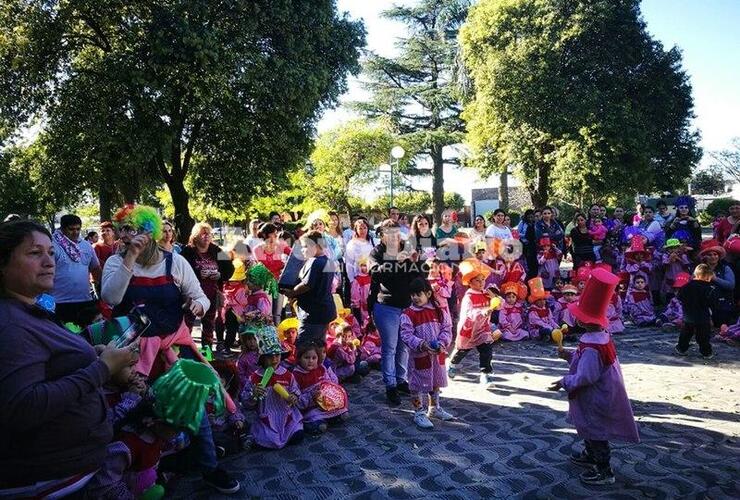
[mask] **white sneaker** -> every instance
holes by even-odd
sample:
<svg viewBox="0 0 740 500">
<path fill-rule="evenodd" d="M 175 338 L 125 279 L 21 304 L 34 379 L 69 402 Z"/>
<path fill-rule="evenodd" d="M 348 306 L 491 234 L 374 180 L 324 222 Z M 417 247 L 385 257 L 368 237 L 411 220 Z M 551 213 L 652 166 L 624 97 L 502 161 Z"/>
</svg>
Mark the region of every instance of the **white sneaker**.
<svg viewBox="0 0 740 500">
<path fill-rule="evenodd" d="M 454 365 L 450 364 L 448 367 L 447 372 L 448 378 L 453 379 L 454 379 L 457 373 L 457 369 Z"/>
<path fill-rule="evenodd" d="M 434 427 L 433 423 L 429 419 L 423 410 L 419 410 L 415 412 L 414 421 L 417 426 L 422 429 L 430 429 Z"/>
<path fill-rule="evenodd" d="M 454 419 L 454 416 L 440 407 L 430 406 L 430 407 L 427 413 L 428 417 L 432 418 L 436 418 L 445 421 L 449 421 Z"/>
<path fill-rule="evenodd" d="M 487 386 L 493 383 L 494 381 L 494 377 L 493 373 L 480 373 L 480 377 L 479 381 L 480 385 Z"/>
</svg>

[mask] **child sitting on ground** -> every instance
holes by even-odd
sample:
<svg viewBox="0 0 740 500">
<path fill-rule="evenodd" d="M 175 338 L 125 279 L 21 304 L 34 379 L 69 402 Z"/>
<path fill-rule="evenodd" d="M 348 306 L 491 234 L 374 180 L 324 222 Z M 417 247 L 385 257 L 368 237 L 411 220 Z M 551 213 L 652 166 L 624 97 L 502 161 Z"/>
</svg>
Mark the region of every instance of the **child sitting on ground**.
<svg viewBox="0 0 740 500">
<path fill-rule="evenodd" d="M 710 341 L 711 329 L 711 307 L 716 299 L 716 292 L 714 286 L 710 284 L 715 275 L 711 268 L 705 264 L 699 264 L 694 271 L 693 279 L 678 291 L 678 295 L 683 311 L 683 324 L 675 351 L 678 355 L 687 356 L 691 339 L 695 336 L 701 353 L 704 359 L 713 359 L 713 354 Z"/>
<path fill-rule="evenodd" d="M 619 281 L 617 277 L 602 269 L 595 269 L 578 303 L 567 306 L 577 319 L 579 325 L 585 330 L 575 351 L 558 348 L 558 356 L 570 363 L 569 374 L 552 384 L 549 389 L 555 391 L 563 389 L 568 393 L 569 408 L 568 421 L 575 426 L 578 434 L 585 442 L 585 450 L 571 457 L 572 463 L 590 469 L 579 476 L 584 484 L 598 485 L 613 484 L 615 479 L 610 463 L 610 441 L 639 442 L 638 430 L 626 391 L 615 345 L 606 330 L 608 323 L 606 310 Z"/>
<path fill-rule="evenodd" d="M 284 320 L 279 324 L 277 329 L 279 338 L 281 342 L 281 347 L 284 354 L 282 364 L 291 371 L 295 365 L 296 367 L 297 359 L 297 352 L 296 347 L 297 333 L 299 325 L 298 319 L 294 317 L 291 317 Z"/>
<path fill-rule="evenodd" d="M 336 328 L 336 334 L 334 342 L 327 348 L 327 356 L 331 360 L 334 371 L 339 380 L 343 382 L 356 383 L 361 381 L 361 376 L 355 372 L 356 359 L 359 342 L 354 336 L 351 327 L 345 323 L 339 323 Z"/>
<path fill-rule="evenodd" d="M 414 411 L 414 421 L 417 426 L 424 429 L 433 428 L 430 416 L 445 421 L 455 418 L 440 407 L 440 388 L 447 386 L 447 378 L 445 370 L 446 351 L 452 339 L 450 314 L 435 302 L 434 293 L 428 281 L 417 277 L 409 285 L 412 305 L 404 310 L 400 317 L 400 337 L 410 350 L 408 366 L 409 383 Z M 428 396 L 429 401 L 428 410 L 424 411 L 424 403 Z"/>
<path fill-rule="evenodd" d="M 381 352 L 381 341 L 380 336 L 373 324 L 370 323 L 362 340 L 362 343 L 359 350 L 359 355 L 361 360 L 366 362 L 371 368 L 380 368 Z"/>
<path fill-rule="evenodd" d="M 517 341 L 529 338 L 529 333 L 525 327 L 525 307 L 523 301 L 527 294 L 527 288 L 520 282 L 508 282 L 501 286 L 502 293 L 504 297 L 504 303 L 499 311 L 499 329 L 501 330 L 503 339 L 509 341 Z"/>
<path fill-rule="evenodd" d="M 647 280 L 643 275 L 639 274 L 633 278 L 632 288 L 627 293 L 624 305 L 624 310 L 627 318 L 636 326 L 641 327 L 645 327 L 653 325 L 656 319 L 650 292 L 647 288 Z"/>
<path fill-rule="evenodd" d="M 678 296 L 678 291 L 684 286 L 689 283 L 691 279 L 691 275 L 687 273 L 682 273 L 675 276 L 672 282 L 674 293 L 667 307 L 662 313 L 658 315 L 656 322 L 656 326 L 660 327 L 665 331 L 669 331 L 675 329 L 681 329 L 683 322 L 683 310 L 681 302 Z"/>
<path fill-rule="evenodd" d="M 579 291 L 575 285 L 569 284 L 563 286 L 562 291 L 562 297 L 557 302 L 556 312 L 554 313 L 557 323 L 569 325 L 568 326 L 571 331 L 576 325 L 575 319 L 568 309 L 568 305 L 572 303 L 577 303 L 579 299 L 578 295 Z"/>
<path fill-rule="evenodd" d="M 555 301 L 559 300 L 562 296 L 562 290 L 566 283 L 565 282 L 564 278 L 560 275 L 559 270 L 553 281 L 553 288 L 551 291 L 551 296 Z"/>
<path fill-rule="evenodd" d="M 543 283 L 540 277 L 529 279 L 530 296 L 529 297 L 530 307 L 528 315 L 529 336 L 534 339 L 549 340 L 552 332 L 558 325 L 546 303 L 549 294 L 544 288 Z"/>
<path fill-rule="evenodd" d="M 608 305 L 606 313 L 609 323 L 607 327 L 607 332 L 610 334 L 619 334 L 624 332 L 625 328 L 622 318 L 623 312 L 623 304 L 619 293 L 615 291 Z"/>
<path fill-rule="evenodd" d="M 237 369 L 241 391 L 244 388 L 248 380 L 249 376 L 257 370 L 259 366 L 258 362 L 259 358 L 257 335 L 259 328 L 253 323 L 248 323 L 240 326 L 239 332 L 241 348 L 241 352 L 237 362 Z"/>
</svg>

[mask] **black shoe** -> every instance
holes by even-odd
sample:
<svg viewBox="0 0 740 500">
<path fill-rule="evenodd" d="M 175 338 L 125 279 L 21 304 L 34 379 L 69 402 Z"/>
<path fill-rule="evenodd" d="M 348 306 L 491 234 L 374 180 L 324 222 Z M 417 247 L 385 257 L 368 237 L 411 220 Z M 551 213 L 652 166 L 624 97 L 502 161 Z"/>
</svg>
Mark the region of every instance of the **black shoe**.
<svg viewBox="0 0 740 500">
<path fill-rule="evenodd" d="M 345 383 L 351 383 L 353 384 L 358 383 L 362 381 L 362 376 L 356 373 L 354 373 L 354 374 L 350 376 L 345 378 L 343 381 Z"/>
<path fill-rule="evenodd" d="M 592 469 L 581 474 L 580 479 L 584 484 L 595 485 L 607 485 L 615 483 L 615 477 L 611 468 L 609 467 L 603 469 L 592 468 Z"/>
<path fill-rule="evenodd" d="M 211 472 L 203 474 L 203 479 L 206 484 L 223 494 L 233 494 L 240 490 L 240 483 L 234 479 L 224 470 L 220 468 L 216 468 Z"/>
<path fill-rule="evenodd" d="M 579 453 L 575 453 L 571 455 L 570 459 L 572 463 L 579 466 L 586 467 L 595 467 L 596 463 L 592 456 L 590 455 L 584 450 Z"/>
<path fill-rule="evenodd" d="M 405 382 L 398 383 L 396 387 L 396 390 L 400 393 L 407 395 L 410 395 L 411 393 L 408 383 L 409 382 L 403 381 Z"/>
<path fill-rule="evenodd" d="M 226 456 L 226 451 L 225 447 L 217 445 L 215 446 L 216 450 L 216 454 L 217 458 L 222 458 Z"/>
<path fill-rule="evenodd" d="M 386 390 L 386 398 L 389 404 L 396 406 L 400 405 L 401 401 L 400 397 L 398 393 L 397 387 L 387 387 Z"/>
</svg>

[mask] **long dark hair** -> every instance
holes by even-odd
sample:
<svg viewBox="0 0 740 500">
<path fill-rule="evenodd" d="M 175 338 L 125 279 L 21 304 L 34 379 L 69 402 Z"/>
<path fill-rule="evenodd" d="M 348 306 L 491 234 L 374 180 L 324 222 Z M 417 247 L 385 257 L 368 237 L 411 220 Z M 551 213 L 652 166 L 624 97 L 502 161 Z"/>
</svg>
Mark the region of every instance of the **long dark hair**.
<svg viewBox="0 0 740 500">
<path fill-rule="evenodd" d="M 22 244 L 25 238 L 35 232 L 42 233 L 51 239 L 51 234 L 43 225 L 31 220 L 26 220 L 18 219 L 0 224 L 0 268 L 6 266 L 10 260 L 12 254 L 18 246 Z"/>
<path fill-rule="evenodd" d="M 437 301 L 430 283 L 425 279 L 421 277 L 414 278 L 409 285 L 409 294 L 431 293 L 430 301 L 434 307 L 439 323 L 443 324 L 444 314 Z"/>
</svg>

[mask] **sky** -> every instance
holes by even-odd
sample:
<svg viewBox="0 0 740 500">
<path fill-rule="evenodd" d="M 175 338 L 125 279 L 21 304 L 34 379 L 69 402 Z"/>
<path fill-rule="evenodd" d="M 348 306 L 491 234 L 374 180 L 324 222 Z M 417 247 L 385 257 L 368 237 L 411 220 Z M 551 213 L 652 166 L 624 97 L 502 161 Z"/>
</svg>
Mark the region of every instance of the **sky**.
<svg viewBox="0 0 740 500">
<path fill-rule="evenodd" d="M 693 93 L 696 118 L 693 126 L 700 131 L 704 157 L 699 166 L 706 168 L 712 163 L 707 153 L 729 147 L 732 137 L 740 137 L 740 0 L 643 0 L 641 7 L 648 31 L 656 39 L 662 42 L 666 49 L 677 46 L 682 50 L 683 67 L 690 77 Z M 384 56 L 393 56 L 395 52 L 394 41 L 405 34 L 403 25 L 380 18 L 380 13 L 394 4 L 413 4 L 413 1 L 393 0 L 338 0 L 338 10 L 348 12 L 352 18 L 364 20 L 367 33 L 367 49 Z M 483 188 L 497 185 L 493 179 L 481 180 L 472 169 L 445 168 L 445 191 L 459 192 L 469 203 L 471 186 Z M 325 113 L 318 125 L 319 133 L 354 117 L 352 113 L 341 107 Z M 360 82 L 361 77 L 350 79 L 348 92 L 342 97 L 342 102 L 360 101 L 367 97 Z M 431 189 L 431 178 L 414 183 L 416 189 Z"/>
</svg>

